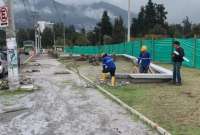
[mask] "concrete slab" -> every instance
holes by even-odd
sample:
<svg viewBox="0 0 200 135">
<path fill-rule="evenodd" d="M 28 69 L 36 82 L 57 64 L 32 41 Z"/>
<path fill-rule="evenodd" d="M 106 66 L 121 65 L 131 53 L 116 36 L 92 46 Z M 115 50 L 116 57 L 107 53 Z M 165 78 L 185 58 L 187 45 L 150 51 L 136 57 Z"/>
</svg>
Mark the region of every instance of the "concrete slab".
<svg viewBox="0 0 200 135">
<path fill-rule="evenodd" d="M 121 79 L 132 79 L 132 81 L 137 82 L 163 82 L 172 80 L 173 76 L 173 75 L 172 71 L 155 64 L 151 63 L 150 67 L 157 73 L 153 74 L 127 74 L 129 73 L 125 74 L 119 73 L 116 74 L 116 78 Z M 135 63 L 137 63 L 137 59 L 138 60 L 136 57 L 124 54 L 121 54 L 117 56 L 121 56 L 127 58 L 131 60 Z"/>
</svg>

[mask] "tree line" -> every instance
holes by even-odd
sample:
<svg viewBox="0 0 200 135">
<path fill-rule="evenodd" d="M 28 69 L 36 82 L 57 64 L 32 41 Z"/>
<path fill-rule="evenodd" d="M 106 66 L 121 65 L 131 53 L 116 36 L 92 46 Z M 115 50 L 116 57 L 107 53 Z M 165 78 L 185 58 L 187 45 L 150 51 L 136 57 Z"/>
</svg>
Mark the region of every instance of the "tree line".
<svg viewBox="0 0 200 135">
<path fill-rule="evenodd" d="M 110 44 L 117 43 L 126 42 L 127 38 L 127 29 L 125 26 L 124 20 L 120 16 L 115 18 L 113 22 L 108 12 L 104 11 L 100 21 L 96 25 L 93 30 L 88 31 L 83 28 L 81 30 L 77 30 L 73 25 L 67 26 L 62 23 L 56 23 L 53 28 L 45 28 L 44 32 L 41 34 L 42 38 L 42 46 L 45 48 L 52 48 L 53 45 L 64 45 L 64 44 L 69 46 L 74 45 L 88 45 L 86 44 L 95 45 Z M 132 39 L 135 38 L 153 38 L 166 37 L 181 38 L 200 37 L 200 24 L 195 24 L 190 21 L 189 17 L 185 17 L 180 24 L 169 24 L 167 21 L 167 15 L 168 13 L 164 5 L 155 3 L 151 0 L 148 0 L 147 4 L 141 7 L 140 11 L 137 17 L 132 18 L 131 29 L 131 35 Z M 19 47 L 23 47 L 23 41 L 28 40 L 35 40 L 34 29 L 25 29 L 21 28 L 17 30 L 17 42 Z M 6 42 L 5 41 L 5 32 L 0 29 L 0 46 L 5 46 Z M 65 34 L 65 39 L 64 37 Z"/>
<path fill-rule="evenodd" d="M 149 0 L 147 4 L 146 5 L 141 7 L 140 11 L 137 17 L 132 19 L 131 31 L 131 35 L 134 37 L 139 37 L 150 36 L 154 35 L 167 37 L 182 38 L 199 37 L 200 35 L 200 24 L 194 24 L 188 19 L 190 18 L 186 16 L 183 20 L 181 24 L 169 24 L 167 21 L 167 16 L 168 12 L 166 10 L 165 6 L 162 4 L 153 3 L 152 0 Z"/>
</svg>

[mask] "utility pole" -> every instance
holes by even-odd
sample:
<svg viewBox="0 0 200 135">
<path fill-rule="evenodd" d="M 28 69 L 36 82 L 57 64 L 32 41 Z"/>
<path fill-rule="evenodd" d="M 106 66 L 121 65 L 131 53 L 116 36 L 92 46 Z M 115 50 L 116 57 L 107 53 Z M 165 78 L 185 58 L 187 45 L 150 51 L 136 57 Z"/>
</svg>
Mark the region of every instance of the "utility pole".
<svg viewBox="0 0 200 135">
<path fill-rule="evenodd" d="M 39 27 L 38 29 L 38 24 L 35 24 L 35 46 L 36 54 L 40 53 L 39 52 L 39 29 L 38 31 Z"/>
<path fill-rule="evenodd" d="M 17 45 L 16 41 L 15 26 L 14 18 L 13 7 L 13 0 L 5 0 L 5 2 L 8 7 L 8 12 L 9 24 L 7 28 L 6 29 L 7 52 L 8 64 L 8 72 L 9 88 L 12 90 L 14 90 L 18 88 L 19 86 L 19 80 L 18 63 L 18 58 Z"/>
<path fill-rule="evenodd" d="M 63 41 L 65 47 L 66 40 L 65 42 L 66 39 L 65 36 L 66 36 L 65 31 L 65 22 L 63 22 L 63 30 L 64 42 Z"/>
<path fill-rule="evenodd" d="M 41 53 L 42 46 L 41 39 L 42 39 L 41 35 L 41 31 L 39 31 L 39 53 Z"/>
<path fill-rule="evenodd" d="M 131 19 L 131 10 L 130 12 L 131 8 L 131 0 L 128 0 L 128 31 L 127 42 L 131 41 L 130 40 L 130 31 L 131 21 L 130 23 Z"/>
<path fill-rule="evenodd" d="M 56 43 L 56 37 L 54 25 L 53 26 L 53 30 L 54 42 L 54 47 Z"/>
</svg>

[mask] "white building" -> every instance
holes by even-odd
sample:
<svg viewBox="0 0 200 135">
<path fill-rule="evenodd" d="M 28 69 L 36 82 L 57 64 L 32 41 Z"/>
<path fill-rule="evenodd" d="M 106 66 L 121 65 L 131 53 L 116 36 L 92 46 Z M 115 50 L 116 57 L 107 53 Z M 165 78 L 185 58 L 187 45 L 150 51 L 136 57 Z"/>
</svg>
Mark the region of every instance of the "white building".
<svg viewBox="0 0 200 135">
<path fill-rule="evenodd" d="M 37 24 L 39 29 L 42 34 L 45 28 L 53 28 L 53 24 L 55 24 L 50 22 L 44 21 L 38 21 Z"/>
</svg>

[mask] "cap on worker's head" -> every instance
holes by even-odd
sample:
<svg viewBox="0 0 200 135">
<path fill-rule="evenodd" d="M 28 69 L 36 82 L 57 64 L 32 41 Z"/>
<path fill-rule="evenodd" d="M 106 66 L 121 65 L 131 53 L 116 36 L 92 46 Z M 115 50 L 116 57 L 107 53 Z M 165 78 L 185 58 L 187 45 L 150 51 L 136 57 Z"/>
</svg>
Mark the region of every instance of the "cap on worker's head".
<svg viewBox="0 0 200 135">
<path fill-rule="evenodd" d="M 174 41 L 174 43 L 172 44 L 180 46 L 180 42 L 178 41 Z"/>
<path fill-rule="evenodd" d="M 142 52 L 143 52 L 147 51 L 147 47 L 146 46 L 142 46 L 141 51 Z"/>
<path fill-rule="evenodd" d="M 108 53 L 103 53 L 102 56 L 103 58 L 109 55 L 106 54 Z"/>
</svg>

